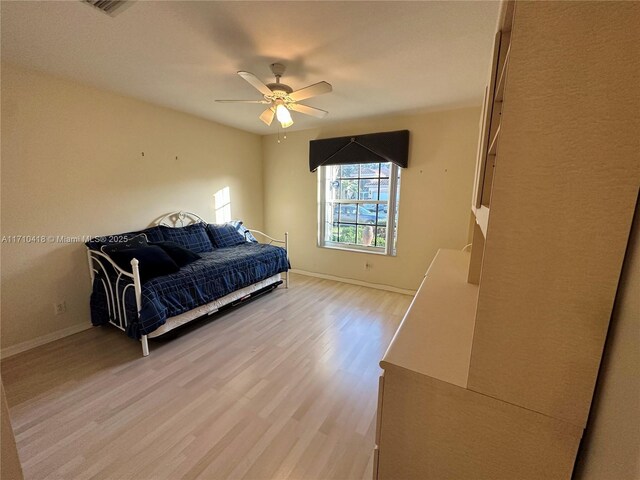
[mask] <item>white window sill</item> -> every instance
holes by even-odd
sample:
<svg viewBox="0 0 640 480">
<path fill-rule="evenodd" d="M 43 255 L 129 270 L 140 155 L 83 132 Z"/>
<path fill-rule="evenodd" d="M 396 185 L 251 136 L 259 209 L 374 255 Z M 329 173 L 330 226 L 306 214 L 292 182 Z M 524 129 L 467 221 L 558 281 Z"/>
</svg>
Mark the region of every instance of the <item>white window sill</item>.
<svg viewBox="0 0 640 480">
<path fill-rule="evenodd" d="M 340 245 L 330 244 L 318 244 L 317 246 L 320 248 L 324 248 L 334 250 L 346 251 L 356 253 L 360 253 L 377 255 L 388 256 L 396 256 L 395 252 L 393 253 L 387 253 L 387 251 L 364 247 L 359 249 L 357 246 L 347 245 L 344 246 Z"/>
</svg>

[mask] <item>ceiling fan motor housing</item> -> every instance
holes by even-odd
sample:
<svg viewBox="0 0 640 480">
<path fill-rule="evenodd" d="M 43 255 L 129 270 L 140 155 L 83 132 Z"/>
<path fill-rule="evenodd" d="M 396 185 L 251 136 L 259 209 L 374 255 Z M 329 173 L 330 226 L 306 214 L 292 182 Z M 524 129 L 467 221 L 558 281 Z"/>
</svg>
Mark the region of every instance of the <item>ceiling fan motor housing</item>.
<svg viewBox="0 0 640 480">
<path fill-rule="evenodd" d="M 283 92 L 283 96 L 292 93 L 293 89 L 289 86 L 285 84 L 281 83 L 270 83 L 266 86 L 275 93 L 279 92 Z"/>
</svg>

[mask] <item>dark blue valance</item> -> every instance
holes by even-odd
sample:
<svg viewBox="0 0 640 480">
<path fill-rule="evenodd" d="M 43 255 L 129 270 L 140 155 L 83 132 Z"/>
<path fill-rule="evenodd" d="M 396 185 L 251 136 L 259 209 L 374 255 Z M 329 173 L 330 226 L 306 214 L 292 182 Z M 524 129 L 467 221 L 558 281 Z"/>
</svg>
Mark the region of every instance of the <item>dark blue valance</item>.
<svg viewBox="0 0 640 480">
<path fill-rule="evenodd" d="M 394 163 L 403 168 L 408 167 L 409 139 L 409 130 L 396 131 L 314 140 L 310 141 L 309 156 L 309 163 L 310 171 L 315 171 L 319 166 L 328 165 L 354 164 L 388 162 Z"/>
</svg>

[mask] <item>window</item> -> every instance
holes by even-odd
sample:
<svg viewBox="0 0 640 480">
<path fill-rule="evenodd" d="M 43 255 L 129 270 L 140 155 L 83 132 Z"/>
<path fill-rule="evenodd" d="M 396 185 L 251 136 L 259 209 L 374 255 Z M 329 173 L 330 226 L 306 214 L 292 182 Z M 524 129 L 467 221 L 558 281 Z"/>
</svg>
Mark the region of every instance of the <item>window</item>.
<svg viewBox="0 0 640 480">
<path fill-rule="evenodd" d="M 391 162 L 324 166 L 319 168 L 319 245 L 323 247 L 362 251 L 390 255 L 394 255 L 397 235 L 397 217 L 399 194 L 399 167 Z"/>
<path fill-rule="evenodd" d="M 217 191 L 214 195 L 214 204 L 216 220 L 216 224 L 222 224 L 231 221 L 231 209 L 230 188 L 227 186 Z"/>
</svg>

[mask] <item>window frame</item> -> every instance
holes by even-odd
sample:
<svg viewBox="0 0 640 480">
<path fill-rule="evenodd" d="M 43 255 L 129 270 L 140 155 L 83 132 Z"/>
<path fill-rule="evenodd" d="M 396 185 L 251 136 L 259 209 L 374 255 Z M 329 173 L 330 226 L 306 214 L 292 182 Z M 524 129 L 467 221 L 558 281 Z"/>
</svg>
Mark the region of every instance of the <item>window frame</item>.
<svg viewBox="0 0 640 480">
<path fill-rule="evenodd" d="M 400 167 L 392 162 L 369 162 L 380 164 L 390 163 L 389 178 L 389 192 L 387 201 L 374 200 L 346 199 L 334 200 L 330 203 L 345 204 L 355 204 L 356 208 L 364 204 L 387 204 L 387 220 L 385 242 L 385 247 L 366 246 L 326 240 L 326 207 L 329 202 L 326 197 L 327 170 L 334 166 L 320 166 L 317 171 L 318 175 L 317 195 L 318 203 L 318 229 L 317 246 L 321 248 L 389 256 L 397 256 L 397 232 L 394 239 L 394 234 L 397 230 L 399 212 L 398 207 L 398 194 L 400 186 Z M 351 166 L 360 164 L 347 164 Z M 370 177 L 379 179 L 381 177 Z M 390 216 L 390 212 L 395 213 Z M 358 177 L 358 181 L 362 178 Z"/>
</svg>

